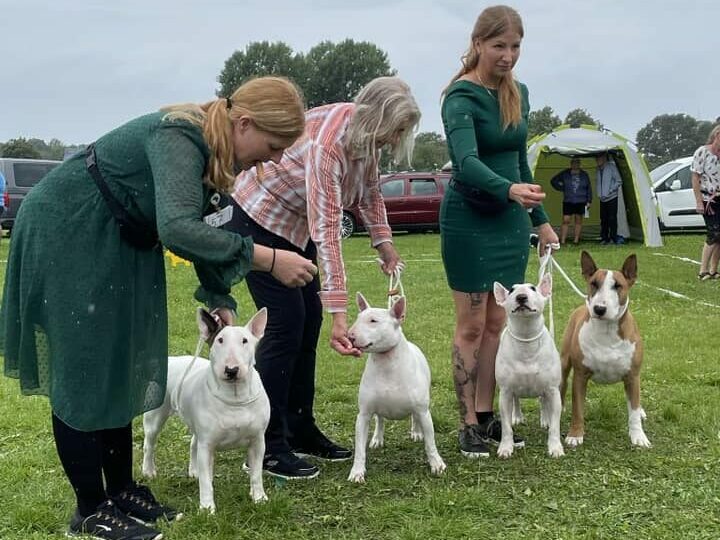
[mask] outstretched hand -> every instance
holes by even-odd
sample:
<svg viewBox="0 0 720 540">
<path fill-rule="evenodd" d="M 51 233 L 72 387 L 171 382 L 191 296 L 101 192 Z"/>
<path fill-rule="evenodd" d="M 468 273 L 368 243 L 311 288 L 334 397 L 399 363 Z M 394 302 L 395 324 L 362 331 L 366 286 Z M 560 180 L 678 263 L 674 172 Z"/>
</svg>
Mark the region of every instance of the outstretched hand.
<svg viewBox="0 0 720 540">
<path fill-rule="evenodd" d="M 541 186 L 536 184 L 522 183 L 516 183 L 511 185 L 508 195 L 510 199 L 520 204 L 526 208 L 533 208 L 539 206 L 547 195 L 542 190 Z"/>
</svg>

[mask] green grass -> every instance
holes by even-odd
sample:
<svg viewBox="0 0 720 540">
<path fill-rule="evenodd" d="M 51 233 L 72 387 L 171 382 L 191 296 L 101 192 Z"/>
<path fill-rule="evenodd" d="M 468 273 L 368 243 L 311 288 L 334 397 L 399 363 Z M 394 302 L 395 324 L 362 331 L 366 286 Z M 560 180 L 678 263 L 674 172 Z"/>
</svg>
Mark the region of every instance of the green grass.
<svg viewBox="0 0 720 540">
<path fill-rule="evenodd" d="M 161 526 L 167 539 L 198 539 L 485 538 L 694 538 L 720 538 L 719 394 L 720 308 L 699 305 L 698 300 L 720 306 L 720 282 L 698 282 L 696 265 L 655 254 L 660 253 L 698 259 L 702 238 L 699 234 L 668 237 L 664 248 L 651 249 L 636 245 L 607 248 L 586 244 L 599 266 L 617 268 L 631 251 L 638 254 L 640 281 L 632 293 L 632 310 L 638 321 L 646 344 L 642 398 L 648 417 L 645 428 L 654 448 L 647 450 L 631 450 L 627 433 L 627 414 L 622 385 L 589 387 L 585 444 L 559 460 L 548 459 L 535 401 L 524 401 L 528 424 L 519 428 L 528 445 L 507 461 L 491 459 L 470 461 L 460 456 L 456 442 L 457 414 L 449 364 L 454 312 L 440 260 L 438 235 L 399 235 L 395 242 L 408 264 L 404 279 L 409 305 L 405 334 L 425 351 L 433 370 L 432 407 L 439 451 L 449 466 L 445 476 L 431 477 L 421 445 L 409 442 L 407 421 L 388 423 L 385 449 L 369 452 L 366 485 L 348 484 L 349 463 L 323 464 L 321 476 L 312 482 L 279 484 L 265 477 L 269 503 L 256 506 L 249 501 L 247 476 L 239 469 L 245 454 L 241 450 L 219 453 L 215 462 L 216 516 L 198 512 L 198 483 L 186 477 L 189 437 L 177 418 L 168 423 L 158 445 L 159 478 L 149 483 L 160 498 L 187 513 L 180 523 Z M 43 397 L 20 397 L 17 381 L 0 377 L 0 538 L 7 540 L 61 538 L 75 502 L 58 462 L 50 430 L 48 401 Z M 340 357 L 328 348 L 326 323 L 319 347 L 316 412 L 320 425 L 337 441 L 351 445 L 362 360 Z M 196 279 L 190 267 L 169 267 L 170 348 L 173 354 L 192 354 L 197 338 L 192 297 Z M 377 269 L 367 236 L 346 240 L 344 250 L 351 293 L 361 290 L 374 305 L 384 304 L 387 282 Z M 556 273 L 554 296 L 557 332 L 561 334 L 569 313 L 580 301 Z M 556 259 L 576 279 L 579 273 L 579 248 L 567 248 Z M 242 321 L 254 312 L 243 284 L 236 289 Z M 142 428 L 136 421 L 134 433 L 136 470 L 139 474 Z M 674 298 L 654 287 L 668 288 L 692 299 Z M 531 258 L 528 279 L 536 275 L 537 259 Z M 7 259 L 7 241 L 2 241 L 0 259 Z M 569 412 L 562 418 L 562 430 L 568 429 Z"/>
</svg>

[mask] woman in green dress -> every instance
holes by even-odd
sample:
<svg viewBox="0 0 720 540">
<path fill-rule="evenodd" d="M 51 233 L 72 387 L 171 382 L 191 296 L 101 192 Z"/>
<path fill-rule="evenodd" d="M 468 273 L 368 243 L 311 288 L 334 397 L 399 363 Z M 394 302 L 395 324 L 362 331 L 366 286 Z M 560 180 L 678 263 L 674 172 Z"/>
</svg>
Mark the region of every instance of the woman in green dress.
<svg viewBox="0 0 720 540">
<path fill-rule="evenodd" d="M 522 22 L 517 12 L 506 6 L 494 6 L 483 11 L 475 23 L 468 52 L 463 58 L 463 66 L 446 89 L 442 109 L 443 122 L 452 164 L 453 178 L 442 203 L 440 220 L 443 261 L 455 304 L 456 322 L 452 356 L 454 382 L 460 409 L 459 445 L 462 453 L 469 457 L 489 456 L 488 443 L 500 443 L 500 426 L 493 416 L 495 385 L 494 364 L 505 316 L 504 310 L 496 304 L 492 292 L 494 280 L 508 287 L 523 282 L 528 259 L 531 225 L 538 228 L 541 248 L 558 240 L 541 205 L 545 195 L 539 185 L 533 184 L 526 153 L 528 92 L 524 85 L 515 81 L 512 70 L 518 60 L 523 32 Z"/>
<path fill-rule="evenodd" d="M 236 168 L 247 169 L 264 161 L 279 161 L 283 153 L 304 131 L 304 104 L 295 86 L 284 78 L 266 77 L 246 83 L 229 96 L 203 105 L 183 104 L 139 117 L 102 136 L 87 151 L 68 160 L 45 177 L 26 197 L 16 219 L 9 255 L 0 320 L 0 339 L 5 361 L 5 374 L 19 379 L 23 394 L 44 394 L 50 397 L 54 438 L 61 463 L 76 494 L 77 509 L 70 523 L 70 533 L 133 540 L 156 539 L 160 533 L 149 525 L 159 518 L 174 519 L 178 513 L 156 501 L 148 489 L 132 481 L 132 418 L 161 405 L 165 394 L 168 348 L 168 315 L 162 245 L 194 263 L 200 285 L 194 295 L 231 325 L 236 304 L 230 294 L 231 286 L 252 269 L 268 271 L 287 286 L 303 286 L 313 279 L 318 269 L 299 254 L 253 245 L 252 240 L 218 228 L 223 216 L 217 201 L 233 187 Z"/>
</svg>

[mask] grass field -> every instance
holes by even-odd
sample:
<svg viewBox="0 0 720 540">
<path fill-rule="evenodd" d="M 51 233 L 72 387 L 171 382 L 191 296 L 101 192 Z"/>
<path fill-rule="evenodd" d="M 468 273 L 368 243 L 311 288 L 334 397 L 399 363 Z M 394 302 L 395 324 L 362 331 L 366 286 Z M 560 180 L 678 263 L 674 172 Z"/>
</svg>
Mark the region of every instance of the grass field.
<svg viewBox="0 0 720 540">
<path fill-rule="evenodd" d="M 415 539 L 485 538 L 592 539 L 720 538 L 720 281 L 698 282 L 697 265 L 672 256 L 697 260 L 702 239 L 699 235 L 670 236 L 663 248 L 645 248 L 637 244 L 615 248 L 585 244 L 601 267 L 618 269 L 629 252 L 638 253 L 639 283 L 633 288 L 631 309 L 638 321 L 646 344 L 642 398 L 648 417 L 644 428 L 654 447 L 648 450 L 631 450 L 627 433 L 627 415 L 622 385 L 591 385 L 588 394 L 585 444 L 559 460 L 548 459 L 534 399 L 523 402 L 528 423 L 518 429 L 528 443 L 509 460 L 466 460 L 457 450 L 457 416 L 450 364 L 453 310 L 440 259 L 438 235 L 399 235 L 395 242 L 408 264 L 404 279 L 409 305 L 405 334 L 425 351 L 433 371 L 432 408 L 439 450 L 449 467 L 444 477 L 431 477 L 421 444 L 409 442 L 407 421 L 387 423 L 384 449 L 369 452 L 366 485 L 348 484 L 349 463 L 326 464 L 314 482 L 280 484 L 265 477 L 269 503 L 257 506 L 250 503 L 248 478 L 241 470 L 243 451 L 222 452 L 216 457 L 216 516 L 198 512 L 198 483 L 186 476 L 189 438 L 179 420 L 170 421 L 158 443 L 159 478 L 149 483 L 160 499 L 184 510 L 185 520 L 162 527 L 166 539 L 301 539 L 388 538 Z M 51 435 L 47 399 L 21 396 L 16 381 L 1 377 L 0 388 L 0 538 L 6 540 L 62 538 L 75 500 L 58 463 Z M 364 360 L 341 357 L 328 349 L 326 324 L 319 348 L 316 407 L 319 425 L 339 442 L 352 445 L 357 391 Z M 168 267 L 171 353 L 193 354 L 197 338 L 192 297 L 196 279 L 189 266 Z M 367 236 L 350 238 L 344 246 L 350 293 L 360 290 L 375 305 L 384 304 L 387 282 L 377 269 Z M 568 316 L 580 300 L 556 274 L 554 299 L 558 342 Z M 557 255 L 558 262 L 579 282 L 579 248 L 566 248 Z M 254 312 L 243 284 L 235 290 L 243 322 Z M 142 439 L 141 423 L 135 422 L 136 470 L 139 474 Z M 532 257 L 527 278 L 536 276 L 537 260 Z M 7 259 L 7 241 L 2 241 L 0 259 Z M 561 429 L 566 431 L 570 413 L 564 412 Z M 667 289 L 688 297 L 681 298 L 659 289 Z"/>
</svg>

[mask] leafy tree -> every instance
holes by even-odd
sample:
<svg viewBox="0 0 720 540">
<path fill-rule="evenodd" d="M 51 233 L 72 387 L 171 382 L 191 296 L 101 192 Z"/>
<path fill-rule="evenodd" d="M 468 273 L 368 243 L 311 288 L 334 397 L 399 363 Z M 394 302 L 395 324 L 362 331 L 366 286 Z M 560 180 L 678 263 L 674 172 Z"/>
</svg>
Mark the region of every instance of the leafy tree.
<svg viewBox="0 0 720 540">
<path fill-rule="evenodd" d="M 586 111 L 587 110 L 581 108 L 577 108 L 569 112 L 564 120 L 564 124 L 567 124 L 571 126 L 579 126 L 583 124 L 595 125 L 599 127 L 599 128 L 603 128 L 603 126 L 600 122 L 593 118 L 591 114 Z"/>
<path fill-rule="evenodd" d="M 418 134 L 415 139 L 415 146 L 413 154 L 412 165 L 413 169 L 420 171 L 430 171 L 439 169 L 449 160 L 449 156 L 445 139 L 439 134 L 435 132 L 424 132 Z"/>
<path fill-rule="evenodd" d="M 528 139 L 529 139 L 538 135 L 549 133 L 561 124 L 560 117 L 555 114 L 551 106 L 546 106 L 541 109 L 535 111 L 531 111 L 528 116 Z"/>
<path fill-rule="evenodd" d="M 681 157 L 692 155 L 697 148 L 706 142 L 710 130 L 712 126 L 711 122 L 699 121 L 687 114 L 679 113 L 658 115 L 645 126 L 638 131 L 636 139 L 639 150 L 644 154 L 649 167 L 653 168 L 668 161 Z"/>
<path fill-rule="evenodd" d="M 380 76 L 394 75 L 396 71 L 390 68 L 386 53 L 370 42 L 356 42 L 350 38 L 337 44 L 327 41 L 322 42 L 311 49 L 305 57 L 307 77 L 304 87 L 308 107 L 314 107 L 330 103 L 351 101 L 361 88 L 371 80 Z"/>
<path fill-rule="evenodd" d="M 30 141 L 24 138 L 18 138 L 7 141 L 3 146 L 3 151 L 2 156 L 7 157 L 22 158 L 39 159 L 41 156 Z"/>
<path fill-rule="evenodd" d="M 229 96 L 244 82 L 252 77 L 268 75 L 282 75 L 294 80 L 299 86 L 303 87 L 306 80 L 305 60 L 302 54 L 294 53 L 291 47 L 283 42 L 273 42 L 263 41 L 250 43 L 244 51 L 236 51 L 226 61 L 218 80 L 221 86 L 218 92 L 218 96 Z"/>
</svg>

